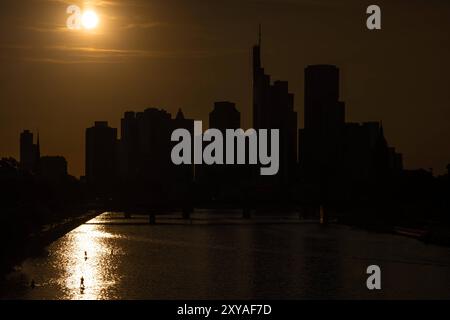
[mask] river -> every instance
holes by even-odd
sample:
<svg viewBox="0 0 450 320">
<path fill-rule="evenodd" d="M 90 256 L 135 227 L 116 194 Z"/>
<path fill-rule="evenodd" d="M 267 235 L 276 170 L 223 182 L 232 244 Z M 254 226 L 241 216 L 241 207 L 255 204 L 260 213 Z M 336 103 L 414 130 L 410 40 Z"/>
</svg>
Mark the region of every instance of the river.
<svg viewBox="0 0 450 320">
<path fill-rule="evenodd" d="M 256 217 L 251 220 L 243 220 L 238 211 L 216 212 L 197 209 L 190 221 L 183 220 L 175 213 L 157 219 L 157 225 L 149 225 L 145 216 L 133 215 L 131 219 L 125 219 L 121 213 L 105 213 L 80 226 L 51 244 L 41 255 L 28 259 L 7 277 L 7 282 L 0 294 L 3 299 L 247 299 L 450 299 L 450 248 L 427 245 L 416 240 L 394 235 L 373 233 L 338 225 L 321 226 L 316 223 L 298 220 L 295 216 Z M 381 267 L 381 290 L 369 291 L 366 286 L 366 267 L 374 264 Z M 36 286 L 33 290 L 30 285 L 32 279 Z"/>
</svg>

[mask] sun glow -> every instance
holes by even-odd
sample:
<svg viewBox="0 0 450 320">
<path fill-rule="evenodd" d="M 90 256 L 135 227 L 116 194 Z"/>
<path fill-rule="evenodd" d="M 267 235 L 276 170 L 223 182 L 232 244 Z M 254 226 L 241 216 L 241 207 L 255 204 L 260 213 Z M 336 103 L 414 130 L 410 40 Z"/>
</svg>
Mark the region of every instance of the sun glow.
<svg viewBox="0 0 450 320">
<path fill-rule="evenodd" d="M 95 11 L 91 10 L 90 10 L 83 12 L 81 19 L 82 26 L 86 29 L 90 30 L 94 29 L 98 26 L 99 20 L 98 16 Z"/>
</svg>

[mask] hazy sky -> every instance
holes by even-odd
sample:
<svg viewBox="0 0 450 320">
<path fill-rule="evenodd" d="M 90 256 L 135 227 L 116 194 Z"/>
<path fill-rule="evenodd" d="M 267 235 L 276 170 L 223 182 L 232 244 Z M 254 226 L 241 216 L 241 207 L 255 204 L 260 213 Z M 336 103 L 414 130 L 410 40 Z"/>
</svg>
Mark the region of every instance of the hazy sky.
<svg viewBox="0 0 450 320">
<path fill-rule="evenodd" d="M 42 155 L 63 155 L 68 159 L 70 174 L 84 175 L 84 130 L 96 120 L 106 120 L 118 128 L 123 111 L 142 110 L 147 107 L 162 107 L 173 113 L 181 106 L 186 116 L 205 121 L 214 101 L 225 100 L 235 101 L 242 114 L 244 127 L 248 127 L 251 114 L 251 46 L 256 42 L 258 22 L 263 23 L 263 64 L 274 79 L 288 80 L 299 116 L 299 124 L 303 125 L 303 69 L 307 64 L 329 63 L 338 65 L 342 72 L 342 99 L 347 103 L 347 121 L 382 120 L 389 143 L 403 153 L 406 168 L 433 167 L 437 173 L 443 172 L 450 159 L 450 2 L 443 0 L 385 0 L 381 1 L 341 0 L 102 0 L 96 1 L 56 0 L 0 0 L 0 156 L 19 156 L 19 133 L 25 128 L 40 132 Z M 100 27 L 93 32 L 67 30 L 65 26 L 67 17 L 66 8 L 70 3 L 82 6 L 86 3 L 95 8 L 101 19 Z M 369 4 L 379 4 L 382 9 L 382 30 L 374 32 L 365 29 L 366 9 Z"/>
</svg>

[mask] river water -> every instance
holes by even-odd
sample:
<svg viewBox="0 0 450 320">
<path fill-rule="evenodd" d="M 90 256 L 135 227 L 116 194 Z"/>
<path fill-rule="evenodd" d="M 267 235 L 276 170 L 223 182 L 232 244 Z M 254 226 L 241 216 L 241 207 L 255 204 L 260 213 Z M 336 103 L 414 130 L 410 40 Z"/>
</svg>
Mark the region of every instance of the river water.
<svg viewBox="0 0 450 320">
<path fill-rule="evenodd" d="M 287 215 L 282 217 L 257 217 L 250 220 L 242 220 L 239 212 L 215 212 L 197 210 L 190 221 L 181 220 L 178 213 L 157 219 L 158 225 L 147 225 L 145 216 L 134 216 L 130 219 L 124 219 L 121 213 L 105 213 L 75 229 L 50 245 L 40 256 L 28 259 L 9 276 L 1 294 L 2 299 L 249 299 L 253 298 L 276 299 L 450 299 L 450 248 L 426 245 L 416 240 L 392 235 L 372 233 L 337 225 L 322 226 Z M 366 268 L 374 264 L 381 267 L 381 290 L 369 291 L 366 285 Z M 29 286 L 33 279 L 37 286 L 33 289 Z"/>
</svg>

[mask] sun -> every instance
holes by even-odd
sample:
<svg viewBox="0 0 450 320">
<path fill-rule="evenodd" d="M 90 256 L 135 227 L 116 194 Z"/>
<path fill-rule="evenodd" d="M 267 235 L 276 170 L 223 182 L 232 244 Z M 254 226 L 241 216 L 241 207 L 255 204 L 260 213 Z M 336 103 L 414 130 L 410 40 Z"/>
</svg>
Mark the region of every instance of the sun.
<svg viewBox="0 0 450 320">
<path fill-rule="evenodd" d="M 82 26 L 86 29 L 90 30 L 94 29 L 98 26 L 99 20 L 99 18 L 95 11 L 91 10 L 90 10 L 83 12 L 81 19 Z"/>
</svg>

